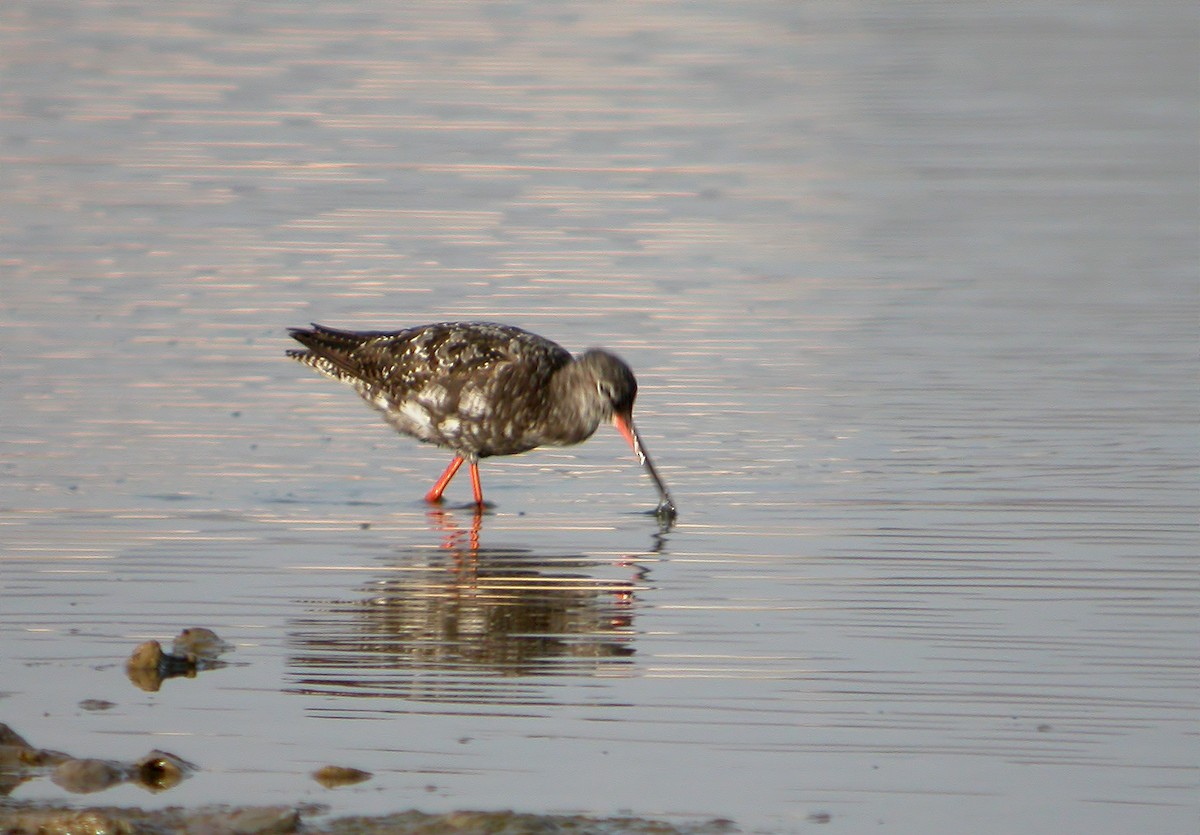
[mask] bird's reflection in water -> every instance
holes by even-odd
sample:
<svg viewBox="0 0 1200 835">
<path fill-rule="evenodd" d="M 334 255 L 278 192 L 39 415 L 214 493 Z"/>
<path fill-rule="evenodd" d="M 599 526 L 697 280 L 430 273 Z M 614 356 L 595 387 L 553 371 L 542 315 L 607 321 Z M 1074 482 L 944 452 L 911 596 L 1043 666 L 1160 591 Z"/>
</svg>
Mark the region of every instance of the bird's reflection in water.
<svg viewBox="0 0 1200 835">
<path fill-rule="evenodd" d="M 481 513 L 475 512 L 466 528 L 449 511 L 433 510 L 428 518 L 441 539 L 438 545 L 403 550 L 350 600 L 324 602 L 289 628 L 291 692 L 344 696 L 386 696 L 438 702 L 493 704 L 555 703 L 561 700 L 547 684 L 563 682 L 562 676 L 619 676 L 631 672 L 635 636 L 633 622 L 636 595 L 646 587 L 646 561 L 654 559 L 652 552 L 611 560 L 571 555 L 548 555 L 515 548 L 489 548 L 480 546 Z"/>
</svg>

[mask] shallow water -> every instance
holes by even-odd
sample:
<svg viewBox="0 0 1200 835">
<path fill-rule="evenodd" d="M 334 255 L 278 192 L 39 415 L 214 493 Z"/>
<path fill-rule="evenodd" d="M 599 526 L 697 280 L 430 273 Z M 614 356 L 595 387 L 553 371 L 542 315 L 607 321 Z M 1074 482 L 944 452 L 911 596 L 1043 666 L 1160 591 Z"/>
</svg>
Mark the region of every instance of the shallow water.
<svg viewBox="0 0 1200 835">
<path fill-rule="evenodd" d="M 1037 2 L 896 7 L 870 3 L 521 4 L 13 2 L 0 10 L 0 473 L 0 717 L 37 746 L 124 760 L 165 748 L 202 769 L 177 788 L 154 797 L 133 786 L 73 797 L 43 777 L 17 786 L 12 797 L 112 804 L 327 803 L 335 813 L 468 808 L 733 818 L 747 831 L 793 831 L 818 821 L 898 832 L 1185 832 L 1195 822 L 1197 764 L 1196 233 L 1194 32 L 1188 6 Z M 681 511 L 678 526 L 662 534 L 651 515 L 656 493 L 614 431 L 579 446 L 484 462 L 484 490 L 496 508 L 477 519 L 462 475 L 439 513 L 419 501 L 447 456 L 397 437 L 348 391 L 283 358 L 288 326 L 396 327 L 456 317 L 524 325 L 575 350 L 604 344 L 639 372 L 638 426 Z M 144 692 L 127 680 L 122 663 L 138 642 L 205 625 L 237 645 L 228 666 Z M 307 775 L 329 761 L 374 772 L 372 781 L 329 792 Z"/>
</svg>

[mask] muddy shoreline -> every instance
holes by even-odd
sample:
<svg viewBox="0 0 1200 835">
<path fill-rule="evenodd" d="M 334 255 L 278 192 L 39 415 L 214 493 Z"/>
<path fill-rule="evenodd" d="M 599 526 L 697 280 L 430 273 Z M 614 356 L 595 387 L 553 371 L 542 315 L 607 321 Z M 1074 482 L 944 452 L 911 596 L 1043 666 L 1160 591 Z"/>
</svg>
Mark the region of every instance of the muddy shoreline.
<svg viewBox="0 0 1200 835">
<path fill-rule="evenodd" d="M 197 768 L 171 753 L 155 750 L 135 762 L 74 757 L 67 753 L 36 747 L 8 726 L 0 722 L 0 835 L 77 835 L 117 835 L 185 833 L 189 835 L 275 835 L 298 832 L 337 835 L 369 835 L 373 833 L 535 833 L 655 833 L 659 835 L 715 835 L 738 831 L 729 820 L 719 819 L 681 826 L 633 817 L 602 818 L 518 813 L 511 811 L 460 811 L 433 815 L 414 810 L 371 816 L 342 816 L 328 819 L 329 808 L 320 804 L 237 806 L 170 807 L 156 810 L 99 805 L 79 807 L 53 803 L 15 800 L 4 796 L 26 780 L 48 778 L 67 791 L 79 794 L 101 791 L 121 783 L 135 783 L 154 793 L 175 787 Z M 370 773 L 342 766 L 327 766 L 313 773 L 312 778 L 328 788 L 370 780 Z"/>
<path fill-rule="evenodd" d="M 420 835 L 488 833 L 492 835 L 508 835 L 572 833 L 594 835 L 721 835 L 740 831 L 730 820 L 716 819 L 696 824 L 680 825 L 634 817 L 596 818 L 592 817 L 524 814 L 510 811 L 464 811 L 430 815 L 413 809 L 381 816 L 346 816 L 323 821 L 327 808 L 315 805 L 244 807 L 217 806 L 188 809 L 173 807 L 159 810 L 107 807 L 72 808 L 38 803 L 0 800 L 0 833 L 7 835 L 77 835 L 170 835 L 175 832 L 190 835 L 273 835 L 289 833 L 310 833 L 314 835 L 372 835 L 384 833 Z"/>
</svg>

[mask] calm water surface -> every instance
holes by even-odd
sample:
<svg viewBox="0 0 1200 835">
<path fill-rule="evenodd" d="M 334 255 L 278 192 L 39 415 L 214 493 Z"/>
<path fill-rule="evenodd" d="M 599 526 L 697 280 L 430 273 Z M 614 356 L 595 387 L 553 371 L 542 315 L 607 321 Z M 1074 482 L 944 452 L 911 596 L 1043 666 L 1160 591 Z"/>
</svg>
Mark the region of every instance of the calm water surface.
<svg viewBox="0 0 1200 835">
<path fill-rule="evenodd" d="M 642 3 L 121 3 L 8 0 L 0 17 L 0 718 L 38 746 L 124 760 L 161 747 L 201 766 L 196 776 L 157 796 L 129 786 L 77 797 L 41 777 L 10 788 L 13 798 L 125 805 L 321 802 L 337 813 L 471 808 L 734 819 L 745 831 L 806 831 L 827 814 L 840 831 L 1186 833 L 1199 815 L 1197 719 L 1197 219 L 1195 19 L 1186 3 Z M 283 358 L 289 324 L 395 327 L 451 318 L 487 318 L 526 326 L 576 350 L 604 344 L 638 369 L 640 428 L 681 510 L 679 526 L 664 534 L 649 515 L 655 492 L 612 430 L 579 447 L 485 461 L 482 476 L 495 509 L 476 518 L 464 479 L 441 512 L 419 501 L 447 455 L 397 437 L 348 391 Z M 143 692 L 126 678 L 122 663 L 136 643 L 206 625 L 237 646 L 228 666 Z M 372 781 L 330 792 L 307 775 L 328 762 L 373 771 Z"/>
</svg>

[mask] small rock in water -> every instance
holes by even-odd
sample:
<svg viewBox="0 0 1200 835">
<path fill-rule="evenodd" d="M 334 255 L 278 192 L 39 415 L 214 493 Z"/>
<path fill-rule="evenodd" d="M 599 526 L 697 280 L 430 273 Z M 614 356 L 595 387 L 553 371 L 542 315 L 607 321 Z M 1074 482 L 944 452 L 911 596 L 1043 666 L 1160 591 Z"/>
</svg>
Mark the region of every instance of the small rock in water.
<svg viewBox="0 0 1200 835">
<path fill-rule="evenodd" d="M 137 687 L 148 692 L 158 692 L 164 679 L 181 676 L 192 678 L 201 670 L 218 668 L 225 665 L 217 658 L 220 654 L 232 650 L 234 646 L 220 639 L 211 629 L 199 627 L 185 629 L 175 638 L 171 653 L 164 652 L 160 643 L 154 640 L 144 642 L 135 649 L 126 663 L 127 676 Z"/>
<path fill-rule="evenodd" d="M 74 793 L 90 793 L 106 789 L 123 782 L 128 778 L 128 769 L 120 764 L 108 761 L 95 759 L 69 759 L 57 765 L 51 776 L 51 780 L 65 790 Z"/>
<path fill-rule="evenodd" d="M 79 702 L 79 707 L 88 711 L 101 711 L 108 710 L 116 706 L 115 702 L 99 699 L 85 699 Z"/>
<path fill-rule="evenodd" d="M 356 784 L 370 779 L 373 775 L 369 772 L 353 768 L 333 765 L 327 765 L 312 773 L 313 778 L 324 787 L 330 789 L 342 786 Z"/>
<path fill-rule="evenodd" d="M 176 787 L 190 773 L 196 770 L 196 766 L 170 753 L 155 749 L 134 764 L 134 781 L 153 792 L 162 791 Z"/>
<path fill-rule="evenodd" d="M 174 640 L 172 651 L 175 655 L 197 660 L 206 659 L 215 659 L 221 654 L 235 649 L 233 645 L 219 638 L 215 632 L 210 629 L 199 627 L 185 628 Z"/>
<path fill-rule="evenodd" d="M 153 750 L 136 762 L 130 763 L 92 758 L 77 758 L 60 752 L 35 748 L 6 725 L 0 722 L 0 797 L 23 781 L 44 774 L 51 767 L 50 780 L 69 792 L 85 794 L 103 790 L 130 781 L 154 792 L 171 789 L 196 770 L 196 766 L 169 752 Z M 0 833 L 12 831 L 0 819 Z M 58 831 L 52 829 L 35 831 Z"/>
<path fill-rule="evenodd" d="M 180 675 L 195 676 L 195 664 L 190 664 L 184 659 L 165 654 L 158 641 L 152 640 L 138 645 L 126 662 L 126 675 L 134 685 L 146 692 L 158 692 L 164 679 Z"/>
<path fill-rule="evenodd" d="M 126 670 L 139 669 L 154 669 L 158 667 L 164 656 L 161 645 L 155 640 L 143 642 L 136 647 L 126 663 Z"/>
<path fill-rule="evenodd" d="M 8 772 L 8 776 L 15 774 L 19 776 L 27 770 L 52 766 L 71 759 L 68 755 L 56 751 L 37 749 L 4 723 L 0 723 L 0 770 Z M 4 782 L 0 779 L 0 794 L 2 792 Z"/>
</svg>

